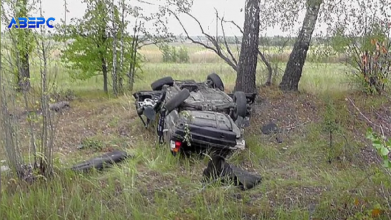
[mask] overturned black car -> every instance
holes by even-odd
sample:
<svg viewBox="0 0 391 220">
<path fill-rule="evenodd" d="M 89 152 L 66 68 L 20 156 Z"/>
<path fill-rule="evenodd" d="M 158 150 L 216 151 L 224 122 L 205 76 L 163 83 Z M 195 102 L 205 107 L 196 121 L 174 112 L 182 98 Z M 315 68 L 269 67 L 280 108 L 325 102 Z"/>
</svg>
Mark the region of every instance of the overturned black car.
<svg viewBox="0 0 391 220">
<path fill-rule="evenodd" d="M 220 77 L 216 73 L 209 74 L 205 82 L 196 82 L 193 80 L 173 80 L 172 77 L 165 77 L 158 80 L 151 84 L 152 91 L 140 91 L 133 94 L 138 115 L 146 127 L 159 117 L 157 132 L 160 143 L 169 143 L 171 151 L 174 155 L 179 152 L 200 151 L 211 151 L 222 155 L 226 155 L 235 150 L 245 148 L 245 141 L 243 138 L 244 127 L 249 126 L 249 119 L 251 110 L 251 106 L 254 102 L 256 95 L 255 93 L 246 93 L 238 91 L 233 94 L 228 94 L 224 92 L 224 85 Z"/>
</svg>

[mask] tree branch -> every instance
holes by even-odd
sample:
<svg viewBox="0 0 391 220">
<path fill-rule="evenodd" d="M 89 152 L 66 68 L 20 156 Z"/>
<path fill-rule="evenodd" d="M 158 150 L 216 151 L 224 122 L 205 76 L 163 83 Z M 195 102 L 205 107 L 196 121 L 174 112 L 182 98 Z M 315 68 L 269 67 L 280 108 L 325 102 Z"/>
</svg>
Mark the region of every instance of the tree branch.
<svg viewBox="0 0 391 220">
<path fill-rule="evenodd" d="M 155 5 L 155 4 L 147 1 L 141 0 L 137 0 L 138 2 L 150 5 Z"/>
<path fill-rule="evenodd" d="M 236 27 L 237 27 L 239 31 L 243 34 L 244 33 L 242 28 L 233 21 L 224 21 L 232 24 Z"/>
<path fill-rule="evenodd" d="M 230 55 L 232 60 L 235 64 L 236 66 L 238 65 L 237 61 L 231 51 L 226 38 L 225 29 L 223 24 L 224 20 L 224 17 L 223 17 L 219 20 L 221 20 L 221 25 L 223 37 L 225 46 L 226 46 L 228 54 Z M 217 16 L 218 18 L 217 9 L 216 11 Z"/>
<path fill-rule="evenodd" d="M 383 136 L 384 136 L 384 129 L 388 130 L 386 131 L 391 131 L 391 129 L 387 127 L 385 127 L 382 125 L 375 124 L 375 123 L 371 121 L 368 117 L 366 117 L 354 103 L 350 98 L 347 98 L 347 99 L 358 112 L 368 123 L 376 127 L 380 128 L 381 131 Z"/>
<path fill-rule="evenodd" d="M 266 66 L 268 70 L 268 79 L 266 83 L 266 85 L 271 85 L 271 78 L 273 71 L 271 65 L 264 54 L 258 49 L 258 54 L 263 62 Z M 231 20 L 232 21 L 224 21 L 233 24 L 242 34 L 244 33 L 241 27 L 235 23 L 235 22 Z M 223 29 L 223 33 L 224 33 L 224 29 Z M 223 25 L 222 24 L 222 29 L 223 27 Z M 222 21 L 223 23 L 223 20 Z"/>
<path fill-rule="evenodd" d="M 238 29 L 243 35 L 243 29 L 233 21 L 225 21 L 227 20 L 223 21 L 226 23 L 230 23 L 234 25 L 234 26 L 238 28 Z M 237 48 L 238 58 L 240 55 L 239 40 L 237 36 L 235 36 L 236 46 L 237 44 Z"/>
<path fill-rule="evenodd" d="M 174 15 L 174 16 L 181 26 L 186 35 L 186 38 L 190 40 L 192 43 L 200 45 L 208 49 L 213 51 L 229 65 L 236 71 L 237 71 L 237 65 L 231 60 L 226 56 L 223 54 L 220 46 L 215 38 L 205 32 L 201 24 L 197 18 L 196 18 L 188 12 L 184 12 L 184 14 L 185 14 L 192 18 L 198 25 L 200 29 L 202 34 L 212 43 L 214 47 L 209 46 L 202 42 L 198 40 L 196 40 L 189 35 L 187 30 L 182 22 L 176 13 L 175 13 L 171 10 L 167 8 L 167 9 L 170 13 Z"/>
<path fill-rule="evenodd" d="M 265 56 L 259 49 L 258 47 L 258 54 L 263 62 L 266 66 L 268 70 L 268 76 L 267 80 L 265 84 L 268 86 L 272 85 L 271 84 L 271 80 L 273 72 L 271 64 L 269 62 Z"/>
</svg>

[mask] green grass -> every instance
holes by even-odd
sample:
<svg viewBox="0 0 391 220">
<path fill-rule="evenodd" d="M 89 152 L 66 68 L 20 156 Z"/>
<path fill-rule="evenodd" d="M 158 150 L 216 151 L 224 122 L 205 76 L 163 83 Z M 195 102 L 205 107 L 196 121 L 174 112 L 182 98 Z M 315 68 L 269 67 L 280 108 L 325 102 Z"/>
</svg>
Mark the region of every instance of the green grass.
<svg viewBox="0 0 391 220">
<path fill-rule="evenodd" d="M 236 79 L 236 75 L 233 69 L 228 65 L 224 63 L 182 64 L 172 63 L 144 63 L 141 70 L 136 78 L 135 90 L 146 89 L 150 89 L 150 85 L 153 81 L 165 76 L 171 76 L 177 79 L 194 79 L 198 81 L 203 81 L 209 73 L 215 72 L 221 76 L 226 85 L 227 89 L 232 90 Z M 317 93 L 336 92 L 345 92 L 351 90 L 352 86 L 348 80 L 347 76 L 348 68 L 340 64 L 328 64 L 306 63 L 304 67 L 303 74 L 299 86 L 303 90 L 313 94 Z M 96 91 L 103 90 L 102 77 L 98 76 L 84 81 L 71 81 L 66 71 L 62 71 L 57 76 L 58 85 L 60 89 L 65 90 L 69 89 L 88 94 L 91 90 Z M 257 74 L 257 84 L 265 84 L 266 71 L 264 65 L 259 64 Z M 284 72 L 280 70 L 274 81 L 279 82 Z M 277 68 L 285 69 L 285 63 L 279 63 Z"/>
<path fill-rule="evenodd" d="M 204 187 L 201 183 L 202 172 L 208 163 L 208 158 L 192 158 L 186 159 L 172 156 L 167 147 L 157 147 L 155 141 L 154 130 L 146 131 L 135 115 L 132 98 L 129 94 L 115 99 L 103 94 L 101 76 L 84 81 L 71 81 L 66 70 L 59 68 L 56 81 L 59 89 L 65 91 L 69 89 L 75 92 L 79 99 L 71 102 L 72 108 L 62 116 L 56 148 L 56 177 L 50 180 L 41 180 L 31 187 L 2 174 L 2 197 L 0 201 L 0 216 L 4 219 L 309 219 L 346 219 L 366 219 L 359 216 L 372 217 L 371 212 L 380 206 L 381 210 L 389 209 L 389 199 L 391 184 L 390 176 L 381 170 L 377 164 L 368 163 L 362 152 L 366 145 L 364 135 L 367 125 L 352 113 L 345 100 L 351 91 L 345 73 L 349 70 L 341 64 L 328 64 L 306 63 L 300 83 L 302 94 L 284 97 L 276 88 L 261 89 L 260 95 L 274 103 L 281 102 L 289 105 L 277 119 L 290 125 L 291 114 L 299 118 L 314 115 L 310 122 L 304 126 L 295 128 L 281 144 L 277 144 L 273 139 L 260 133 L 259 118 L 253 118 L 251 127 L 246 135 L 248 148 L 244 151 L 233 155 L 229 162 L 258 173 L 264 177 L 261 184 L 245 192 L 233 186 L 213 184 Z M 216 72 L 221 76 L 228 90 L 233 89 L 235 78 L 234 70 L 222 62 L 211 63 L 207 62 L 183 64 L 151 63 L 143 63 L 143 71 L 136 80 L 135 90 L 150 89 L 150 83 L 164 76 L 171 76 L 177 79 L 194 79 L 202 82 L 210 72 Z M 122 148 L 135 157 L 107 171 L 83 175 L 65 170 L 74 163 L 101 153 L 102 148 Z M 322 130 L 323 96 L 331 97 L 335 104 L 338 123 L 344 129 L 334 136 L 334 147 L 329 149 L 327 132 Z M 384 97 L 367 99 L 363 96 L 356 95 L 356 104 L 368 111 L 386 103 Z M 258 65 L 257 82 L 263 84 L 265 74 L 264 65 Z M 313 112 L 299 112 L 310 107 L 299 107 L 313 101 L 319 104 Z M 80 150 L 75 149 L 84 139 L 87 148 Z M 195 53 L 203 48 L 191 46 L 188 51 Z M 390 216 L 388 211 L 379 217 L 387 220 Z M 277 110 L 264 107 L 257 111 L 272 111 Z M 284 69 L 286 63 L 280 62 L 277 67 Z M 330 154 L 334 159 L 332 163 L 327 162 Z M 275 79 L 278 83 L 283 72 Z M 37 69 L 33 69 L 34 75 L 37 76 Z M 156 47 L 149 52 L 156 53 Z"/>
<path fill-rule="evenodd" d="M 274 146 L 259 144 L 251 137 L 249 149 L 231 159 L 236 164 L 250 162 L 253 169 L 263 175 L 263 182 L 255 188 L 244 192 L 234 187 L 214 185 L 202 188 L 200 181 L 201 170 L 205 167 L 206 160 L 187 161 L 171 156 L 167 149 L 153 147 L 147 142 L 130 151 L 136 156 L 117 167 L 103 173 L 96 173 L 86 176 L 60 171 L 54 180 L 28 187 L 14 185 L 11 180 L 2 198 L 2 218 L 7 219 L 23 219 L 27 218 L 44 219 L 144 219 L 241 219 L 245 218 L 268 219 L 272 217 L 279 219 L 304 219 L 309 217 L 309 208 L 312 204 L 315 208 L 313 216 L 324 219 L 337 219 L 349 213 L 360 212 L 353 207 L 355 199 L 362 201 L 367 200 L 366 209 L 370 210 L 383 199 L 377 190 L 382 181 L 386 189 L 390 187 L 389 178 L 380 172 L 365 181 L 365 172 L 375 171 L 376 167 L 369 167 L 363 170 L 353 166 L 346 166 L 339 168 L 334 164 L 327 164 L 322 142 L 313 142 L 311 138 L 313 131 L 309 135 L 310 141 L 302 140 L 287 151 L 279 150 Z M 333 207 L 342 211 L 330 212 Z M 355 186 L 360 180 L 364 180 L 361 185 Z M 353 194 L 348 190 L 357 190 Z"/>
</svg>

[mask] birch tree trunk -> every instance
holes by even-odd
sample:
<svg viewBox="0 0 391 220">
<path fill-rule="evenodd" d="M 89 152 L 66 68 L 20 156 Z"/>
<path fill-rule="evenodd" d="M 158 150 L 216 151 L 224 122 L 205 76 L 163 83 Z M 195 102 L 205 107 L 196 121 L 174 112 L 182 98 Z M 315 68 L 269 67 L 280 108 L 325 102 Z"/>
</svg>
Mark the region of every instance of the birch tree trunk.
<svg viewBox="0 0 391 220">
<path fill-rule="evenodd" d="M 260 0 L 246 0 L 245 7 L 245 18 L 241 48 L 237 71 L 237 78 L 235 87 L 235 91 L 256 92 L 256 72 L 258 52 L 259 39 L 260 13 Z"/>
<path fill-rule="evenodd" d="M 121 28 L 120 47 L 120 69 L 118 77 L 119 77 L 118 82 L 119 92 L 122 93 L 123 93 L 123 70 L 124 50 L 124 40 L 125 16 L 125 4 L 124 0 L 122 0 L 121 3 L 122 10 L 121 15 Z"/>
<path fill-rule="evenodd" d="M 300 79 L 302 75 L 302 70 L 307 56 L 307 52 L 309 48 L 313 32 L 314 31 L 320 8 L 324 0 L 307 0 L 307 9 L 301 30 L 292 50 L 281 82 L 279 86 L 281 90 L 286 91 L 298 91 L 298 86 Z"/>
<path fill-rule="evenodd" d="M 118 94 L 118 90 L 117 65 L 117 32 L 115 22 L 116 21 L 115 16 L 115 11 L 114 13 L 115 7 L 114 0 L 112 2 L 112 28 L 113 46 L 113 65 L 112 74 L 113 92 L 116 97 Z"/>
<path fill-rule="evenodd" d="M 133 35 L 131 49 L 131 61 L 129 65 L 129 68 L 127 76 L 128 76 L 128 89 L 129 91 L 133 91 L 134 78 L 135 76 L 137 60 L 137 51 L 139 44 L 139 39 L 138 35 L 139 29 L 141 25 L 141 21 L 138 25 L 138 21 L 136 19 L 135 24 L 135 25 L 133 29 Z"/>
<path fill-rule="evenodd" d="M 2 54 L 0 50 L 0 83 L 2 83 Z M 2 177 L 1 173 L 2 171 L 0 166 L 0 202 L 2 198 Z M 3 99 L 1 93 L 2 86 L 0 85 L 0 109 L 3 106 L 1 105 L 3 101 L 1 101 Z M 0 114 L 0 121 L 3 121 L 2 114 Z M 2 9 L 0 6 L 0 16 L 2 13 Z M 1 40 L 0 38 L 0 42 L 1 44 Z M 0 145 L 2 144 L 0 141 Z M 0 137 L 2 136 L 1 134 Z"/>
<path fill-rule="evenodd" d="M 30 57 L 29 59 L 31 48 L 31 43 L 29 39 L 31 36 L 31 30 L 26 28 L 27 29 L 17 30 L 17 38 L 18 44 L 16 48 L 20 57 L 19 59 L 20 65 L 18 65 L 18 73 L 17 77 L 18 81 L 18 91 L 27 91 L 31 88 L 30 81 Z M 16 11 L 16 17 L 28 17 L 28 0 L 18 0 L 16 4 L 20 7 L 20 11 Z"/>
<path fill-rule="evenodd" d="M 52 114 L 49 110 L 49 99 L 48 76 L 48 63 L 49 59 L 48 55 L 50 52 L 48 47 L 45 42 L 46 40 L 44 36 L 47 34 L 45 30 L 41 28 L 41 34 L 40 38 L 36 38 L 37 43 L 40 47 L 37 51 L 40 57 L 41 94 L 42 123 L 42 128 L 40 146 L 41 150 L 39 151 L 43 153 L 43 157 L 40 157 L 40 169 L 42 176 L 49 177 L 53 175 L 53 164 L 54 162 L 53 157 L 54 139 L 55 131 L 53 125 Z M 40 16 L 43 16 L 42 0 L 39 1 L 40 7 Z"/>
</svg>

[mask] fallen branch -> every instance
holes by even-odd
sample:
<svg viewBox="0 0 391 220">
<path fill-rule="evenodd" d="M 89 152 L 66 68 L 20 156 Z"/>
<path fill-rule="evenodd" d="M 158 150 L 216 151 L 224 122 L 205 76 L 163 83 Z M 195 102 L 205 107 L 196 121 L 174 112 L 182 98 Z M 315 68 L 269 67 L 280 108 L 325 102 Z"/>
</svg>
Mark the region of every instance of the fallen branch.
<svg viewBox="0 0 391 220">
<path fill-rule="evenodd" d="M 388 130 L 386 131 L 391 131 L 391 129 L 386 127 L 384 127 L 381 125 L 379 125 L 373 122 L 360 111 L 360 110 L 354 103 L 350 98 L 347 98 L 347 99 L 353 106 L 358 112 L 367 122 L 376 127 L 380 128 L 382 135 L 383 137 L 384 135 L 384 129 Z"/>
<path fill-rule="evenodd" d="M 385 123 L 391 123 L 390 119 L 387 119 L 380 115 L 379 113 L 375 112 L 376 116 L 381 120 L 384 122 L 385 120 Z"/>
</svg>

